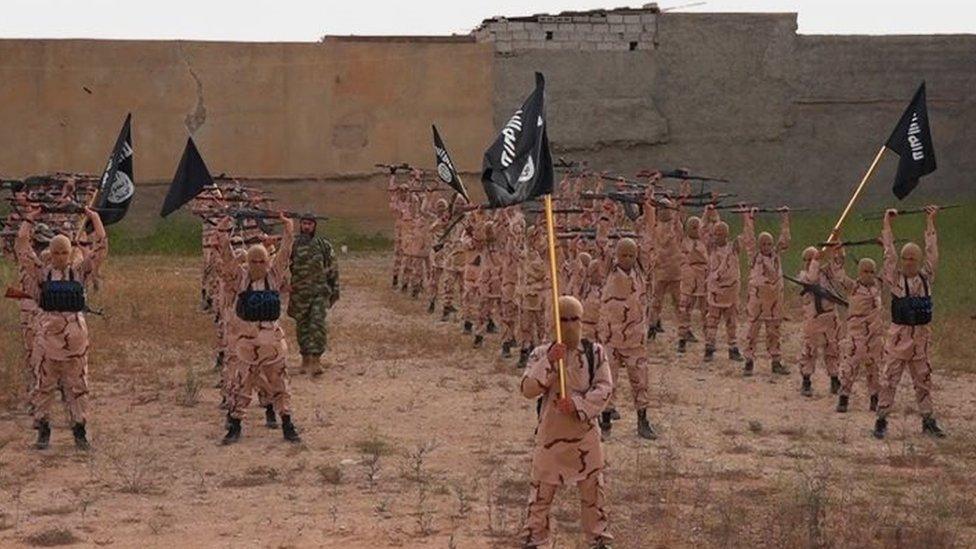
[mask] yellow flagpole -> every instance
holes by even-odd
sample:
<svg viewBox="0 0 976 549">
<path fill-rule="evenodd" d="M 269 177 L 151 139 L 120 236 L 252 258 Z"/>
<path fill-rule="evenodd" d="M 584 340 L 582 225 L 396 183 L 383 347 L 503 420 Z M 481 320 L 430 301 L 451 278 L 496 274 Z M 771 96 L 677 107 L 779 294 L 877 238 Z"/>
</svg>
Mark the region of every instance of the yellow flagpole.
<svg viewBox="0 0 976 549">
<path fill-rule="evenodd" d="M 835 240 L 840 229 L 849 214 L 867 182 L 875 170 L 886 148 L 883 145 L 878 152 L 872 163 L 862 179 L 827 239 L 828 243 Z"/>
<path fill-rule="evenodd" d="M 559 307 L 558 273 L 556 255 L 554 225 L 552 206 L 552 198 L 551 194 L 545 194 L 544 199 L 548 240 L 548 244 L 553 305 L 552 309 L 555 332 L 556 343 L 562 343 Z M 566 386 L 564 362 L 561 359 L 558 364 L 560 391 L 560 398 L 566 398 Z"/>
</svg>

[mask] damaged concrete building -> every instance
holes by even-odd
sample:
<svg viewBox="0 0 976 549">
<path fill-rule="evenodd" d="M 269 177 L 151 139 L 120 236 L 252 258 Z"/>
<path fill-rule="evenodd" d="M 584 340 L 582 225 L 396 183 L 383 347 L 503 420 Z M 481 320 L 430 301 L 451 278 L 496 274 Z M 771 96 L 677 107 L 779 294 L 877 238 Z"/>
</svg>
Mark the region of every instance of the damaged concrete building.
<svg viewBox="0 0 976 549">
<path fill-rule="evenodd" d="M 436 121 L 462 171 L 477 174 L 485 146 L 533 85 L 533 71 L 545 72 L 551 136 L 555 154 L 589 161 L 592 166 L 625 173 L 645 168 L 683 166 L 735 180 L 742 196 L 836 209 L 865 170 L 920 82 L 925 79 L 939 166 L 925 197 L 938 198 L 975 193 L 969 175 L 976 170 L 976 157 L 970 154 L 976 138 L 976 35 L 859 36 L 799 35 L 794 13 L 663 13 L 652 3 L 641 7 L 486 19 L 469 34 L 458 36 L 328 36 L 318 43 L 260 43 L 65 40 L 0 40 L 0 117 L 9 131 L 0 134 L 0 174 L 15 175 L 54 170 L 97 171 L 125 113 L 133 111 L 140 181 L 170 178 L 187 133 L 192 132 L 214 170 L 260 177 L 300 179 L 354 178 L 374 172 L 375 162 L 402 161 L 431 166 L 430 123 Z M 896 161 L 885 159 L 867 199 L 877 201 L 888 196 Z"/>
</svg>

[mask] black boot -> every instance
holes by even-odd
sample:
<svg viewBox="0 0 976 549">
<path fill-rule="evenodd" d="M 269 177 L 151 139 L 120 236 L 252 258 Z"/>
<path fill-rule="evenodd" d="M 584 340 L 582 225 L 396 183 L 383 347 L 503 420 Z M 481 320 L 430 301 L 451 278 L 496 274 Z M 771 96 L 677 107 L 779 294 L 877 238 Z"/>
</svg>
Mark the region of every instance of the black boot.
<svg viewBox="0 0 976 549">
<path fill-rule="evenodd" d="M 264 407 L 265 409 L 266 427 L 270 429 L 277 429 L 278 425 L 277 418 L 272 403 Z"/>
<path fill-rule="evenodd" d="M 837 413 L 845 413 L 848 411 L 849 397 L 848 395 L 840 395 L 836 409 Z"/>
<path fill-rule="evenodd" d="M 786 367 L 778 360 L 774 360 L 771 365 L 772 373 L 782 375 L 788 375 L 791 371 Z"/>
<path fill-rule="evenodd" d="M 744 364 L 743 375 L 748 377 L 753 375 L 754 367 L 754 361 L 751 359 L 747 359 Z"/>
<path fill-rule="evenodd" d="M 241 425 L 241 421 L 240 419 L 227 416 L 227 432 L 220 443 L 223 445 L 229 445 L 238 442 L 240 439 L 242 430 Z"/>
<path fill-rule="evenodd" d="M 677 352 L 680 354 L 684 354 L 686 350 L 686 340 L 682 338 L 678 340 L 677 348 Z"/>
<path fill-rule="evenodd" d="M 742 362 L 744 359 L 737 347 L 731 347 L 728 351 L 728 356 L 729 360 L 737 362 Z"/>
<path fill-rule="evenodd" d="M 41 450 L 48 448 L 50 440 L 51 431 L 49 422 L 45 420 L 41 420 L 35 424 L 35 428 L 38 432 L 35 444 L 35 448 Z"/>
<path fill-rule="evenodd" d="M 483 345 L 484 337 L 480 334 L 479 334 L 475 336 L 474 341 L 474 345 L 473 343 L 474 348 L 481 348 Z"/>
<path fill-rule="evenodd" d="M 91 447 L 86 435 L 86 427 L 84 423 L 75 423 L 72 428 L 72 431 L 76 448 L 83 451 L 88 451 Z"/>
<path fill-rule="evenodd" d="M 714 360 L 715 347 L 710 345 L 706 345 L 704 353 L 704 359 L 703 357 L 704 362 L 710 362 Z"/>
<path fill-rule="evenodd" d="M 838 394 L 841 387 L 841 383 L 839 377 L 835 376 L 830 376 L 830 390 L 831 394 Z"/>
<path fill-rule="evenodd" d="M 519 360 L 517 364 L 517 368 L 524 369 L 527 365 L 528 360 L 531 352 L 531 347 L 525 347 L 520 350 Z"/>
<path fill-rule="evenodd" d="M 487 333 L 492 334 L 498 333 L 497 332 L 497 327 L 493 320 L 489 319 L 487 323 L 486 328 Z"/>
<path fill-rule="evenodd" d="M 601 436 L 602 440 L 608 440 L 612 427 L 611 415 L 609 411 L 605 411 L 600 414 L 599 426 L 601 430 Z"/>
<path fill-rule="evenodd" d="M 638 417 L 637 430 L 638 436 L 645 439 L 652 440 L 657 438 L 656 434 L 648 421 L 646 409 L 642 409 L 637 412 Z"/>
<path fill-rule="evenodd" d="M 877 439 L 883 439 L 885 436 L 887 428 L 887 422 L 886 418 L 880 417 L 876 419 L 875 427 L 873 432 L 873 436 Z"/>
<path fill-rule="evenodd" d="M 922 418 L 922 433 L 938 438 L 944 438 L 947 434 L 938 427 L 935 417 L 928 416 Z"/>
<path fill-rule="evenodd" d="M 429 303 L 428 310 L 428 314 L 432 314 L 435 312 L 436 308 L 436 299 L 432 298 Z"/>
<path fill-rule="evenodd" d="M 802 379 L 801 391 L 801 395 L 808 397 L 812 397 L 812 384 L 810 376 L 803 376 Z"/>
<path fill-rule="evenodd" d="M 515 342 L 511 340 L 507 340 L 502 343 L 502 350 L 501 354 L 503 358 L 509 358 L 512 356 L 511 349 L 515 344 Z"/>
<path fill-rule="evenodd" d="M 870 399 L 869 410 L 875 412 L 877 411 L 878 403 L 878 395 L 876 394 L 872 394 L 871 396 L 870 394 Z"/>
<path fill-rule="evenodd" d="M 471 321 L 465 321 L 463 325 L 463 333 L 467 335 L 471 334 L 473 329 L 473 325 Z"/>
<path fill-rule="evenodd" d="M 301 439 L 294 425 L 291 420 L 291 416 L 283 414 L 281 417 L 282 419 L 282 430 L 284 439 L 293 443 L 300 443 Z"/>
</svg>

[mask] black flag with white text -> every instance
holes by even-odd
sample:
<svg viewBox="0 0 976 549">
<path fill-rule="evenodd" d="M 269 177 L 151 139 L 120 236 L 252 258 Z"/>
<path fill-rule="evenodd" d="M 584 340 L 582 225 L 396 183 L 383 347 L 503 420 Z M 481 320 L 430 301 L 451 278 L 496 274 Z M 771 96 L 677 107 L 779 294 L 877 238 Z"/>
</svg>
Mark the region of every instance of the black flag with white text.
<svg viewBox="0 0 976 549">
<path fill-rule="evenodd" d="M 131 112 L 127 116 L 108 161 L 100 182 L 98 196 L 95 205 L 99 211 L 99 215 L 104 225 L 110 225 L 121 221 L 125 216 L 135 192 L 133 169 L 133 150 L 131 132 Z"/>
<path fill-rule="evenodd" d="M 206 187 L 212 187 L 214 183 L 211 175 L 192 139 L 188 138 L 183 154 L 174 177 L 164 201 L 160 216 L 165 217 L 175 211 L 194 198 Z"/>
<path fill-rule="evenodd" d="M 928 120 L 925 85 L 923 81 L 886 143 L 887 148 L 900 156 L 893 192 L 898 199 L 904 199 L 918 184 L 919 178 L 936 170 L 936 162 L 933 143 Z"/>
<path fill-rule="evenodd" d="M 470 198 L 445 147 L 443 142 L 435 125 L 432 125 L 436 166 L 438 178 L 453 189 L 464 198 L 465 202 L 470 203 Z"/>
<path fill-rule="evenodd" d="M 544 101 L 544 76 L 536 72 L 536 88 L 506 124 L 494 142 L 484 154 L 482 182 L 491 207 L 502 207 L 517 204 L 553 192 L 554 174 L 546 127 Z"/>
</svg>

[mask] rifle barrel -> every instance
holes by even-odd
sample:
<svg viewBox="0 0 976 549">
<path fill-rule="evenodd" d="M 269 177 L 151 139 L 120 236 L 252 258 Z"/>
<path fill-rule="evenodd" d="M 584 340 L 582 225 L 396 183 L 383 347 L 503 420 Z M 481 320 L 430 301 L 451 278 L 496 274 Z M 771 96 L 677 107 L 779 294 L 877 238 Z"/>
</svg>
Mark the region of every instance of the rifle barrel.
<svg viewBox="0 0 976 549">
<path fill-rule="evenodd" d="M 874 212 L 862 215 L 862 220 L 876 220 L 883 219 L 886 212 Z M 912 215 L 926 212 L 924 208 L 911 208 L 913 209 L 898 210 L 898 215 Z M 938 206 L 940 210 L 957 208 L 962 207 L 962 204 L 948 204 L 950 205 Z"/>
</svg>

